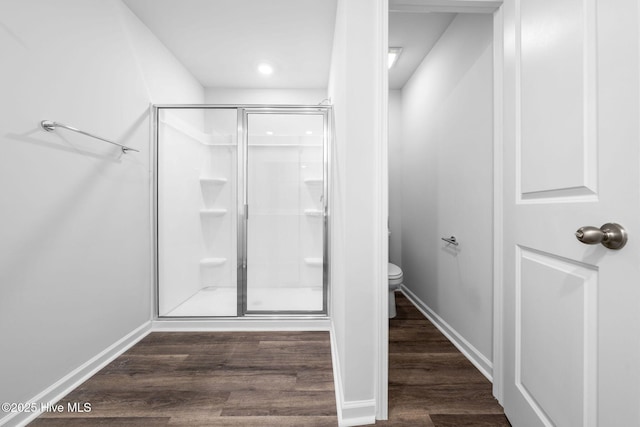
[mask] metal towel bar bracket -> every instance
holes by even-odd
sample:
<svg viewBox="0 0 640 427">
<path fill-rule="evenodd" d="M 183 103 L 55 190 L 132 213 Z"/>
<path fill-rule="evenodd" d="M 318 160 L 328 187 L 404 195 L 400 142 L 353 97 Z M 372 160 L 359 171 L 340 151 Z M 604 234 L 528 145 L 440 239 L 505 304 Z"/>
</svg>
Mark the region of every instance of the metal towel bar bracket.
<svg viewBox="0 0 640 427">
<path fill-rule="evenodd" d="M 455 236 L 452 236 L 448 238 L 443 237 L 440 239 L 448 243 L 453 245 L 458 246 L 459 244 L 457 241 Z"/>
<path fill-rule="evenodd" d="M 74 132 L 78 133 L 100 140 L 120 147 L 123 153 L 127 153 L 127 151 L 134 151 L 139 152 L 139 150 L 123 145 L 101 137 L 95 135 L 78 129 L 61 123 L 47 120 L 43 120 L 39 123 L 43 129 L 48 132 L 54 132 L 58 126 Z"/>
</svg>

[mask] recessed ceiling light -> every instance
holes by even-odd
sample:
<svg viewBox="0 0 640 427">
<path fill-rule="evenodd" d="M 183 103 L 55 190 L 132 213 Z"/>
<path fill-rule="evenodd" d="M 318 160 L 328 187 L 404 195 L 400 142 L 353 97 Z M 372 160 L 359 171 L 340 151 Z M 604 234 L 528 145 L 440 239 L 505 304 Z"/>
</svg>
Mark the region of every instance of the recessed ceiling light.
<svg viewBox="0 0 640 427">
<path fill-rule="evenodd" d="M 268 75 L 272 74 L 274 70 L 272 66 L 266 63 L 262 63 L 258 65 L 258 70 L 261 74 Z"/>
<path fill-rule="evenodd" d="M 388 69 L 392 68 L 393 66 L 397 61 L 402 51 L 402 47 L 390 47 L 388 51 Z"/>
<path fill-rule="evenodd" d="M 311 135 L 314 133 L 311 131 L 306 131 L 306 135 Z"/>
<path fill-rule="evenodd" d="M 272 135 L 275 133 L 272 131 L 266 131 L 266 134 L 268 135 Z"/>
</svg>

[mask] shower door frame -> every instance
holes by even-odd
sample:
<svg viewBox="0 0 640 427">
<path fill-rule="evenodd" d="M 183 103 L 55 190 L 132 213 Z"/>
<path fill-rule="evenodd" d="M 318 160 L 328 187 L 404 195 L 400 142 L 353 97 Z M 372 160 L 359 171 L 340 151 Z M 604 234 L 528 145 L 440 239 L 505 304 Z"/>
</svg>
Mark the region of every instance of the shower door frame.
<svg viewBox="0 0 640 427">
<path fill-rule="evenodd" d="M 329 206 L 330 190 L 329 179 L 331 151 L 333 140 L 332 105 L 289 105 L 235 104 L 155 104 L 151 106 L 152 122 L 152 157 L 151 162 L 153 170 L 152 195 L 154 251 L 153 258 L 154 263 L 153 270 L 155 287 L 153 319 L 161 320 L 184 319 L 210 319 L 214 320 L 241 319 L 254 319 L 262 317 L 270 319 L 300 319 L 324 318 L 328 317 L 329 281 Z M 160 315 L 159 294 L 160 290 L 159 259 L 159 215 L 158 211 L 159 189 L 159 113 L 161 109 L 237 110 L 237 168 L 236 172 L 237 184 L 236 194 L 237 216 L 237 316 L 198 316 L 172 316 Z M 247 253 L 248 225 L 247 221 L 248 205 L 248 114 L 323 115 L 323 181 L 322 186 L 323 196 L 322 201 L 323 221 L 322 310 L 315 311 L 293 310 L 281 310 L 247 311 Z"/>
<path fill-rule="evenodd" d="M 243 221 L 239 222 L 244 230 L 244 239 L 239 241 L 239 258 L 243 260 L 242 277 L 241 306 L 238 307 L 238 312 L 244 316 L 267 315 L 327 315 L 328 287 L 328 185 L 330 134 L 331 130 L 330 121 L 330 106 L 278 106 L 266 107 L 244 106 L 238 110 L 243 123 L 239 123 L 239 138 L 242 137 L 242 144 L 244 165 L 241 173 L 243 178 L 243 194 L 241 199 L 245 201 Z M 317 311 L 275 310 L 248 310 L 247 303 L 248 282 L 247 277 L 248 221 L 248 197 L 249 133 L 248 118 L 249 114 L 272 114 L 297 116 L 302 115 L 323 115 L 323 194 L 322 201 L 323 223 L 323 250 L 322 309 Z M 242 257 L 240 257 L 240 249 L 242 249 Z"/>
</svg>

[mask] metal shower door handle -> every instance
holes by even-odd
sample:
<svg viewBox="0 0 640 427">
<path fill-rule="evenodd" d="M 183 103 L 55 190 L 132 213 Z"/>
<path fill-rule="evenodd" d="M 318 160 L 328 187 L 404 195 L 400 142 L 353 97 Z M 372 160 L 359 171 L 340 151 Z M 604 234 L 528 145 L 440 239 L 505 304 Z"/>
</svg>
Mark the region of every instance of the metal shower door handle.
<svg viewBox="0 0 640 427">
<path fill-rule="evenodd" d="M 628 239 L 626 230 L 618 224 L 612 223 L 607 223 L 598 228 L 591 226 L 585 226 L 578 229 L 575 234 L 576 238 L 582 243 L 591 245 L 600 243 L 607 248 L 616 250 L 624 247 Z"/>
</svg>

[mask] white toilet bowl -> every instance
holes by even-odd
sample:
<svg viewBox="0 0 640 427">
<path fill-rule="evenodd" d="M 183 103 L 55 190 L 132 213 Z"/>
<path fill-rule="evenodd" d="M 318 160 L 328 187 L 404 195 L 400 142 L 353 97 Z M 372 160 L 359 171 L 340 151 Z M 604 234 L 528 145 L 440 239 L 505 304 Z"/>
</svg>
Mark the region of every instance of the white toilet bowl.
<svg viewBox="0 0 640 427">
<path fill-rule="evenodd" d="M 388 262 L 388 274 L 389 296 L 389 318 L 394 318 L 396 315 L 395 290 L 399 289 L 403 282 L 403 273 L 401 269 L 396 265 Z"/>
</svg>

